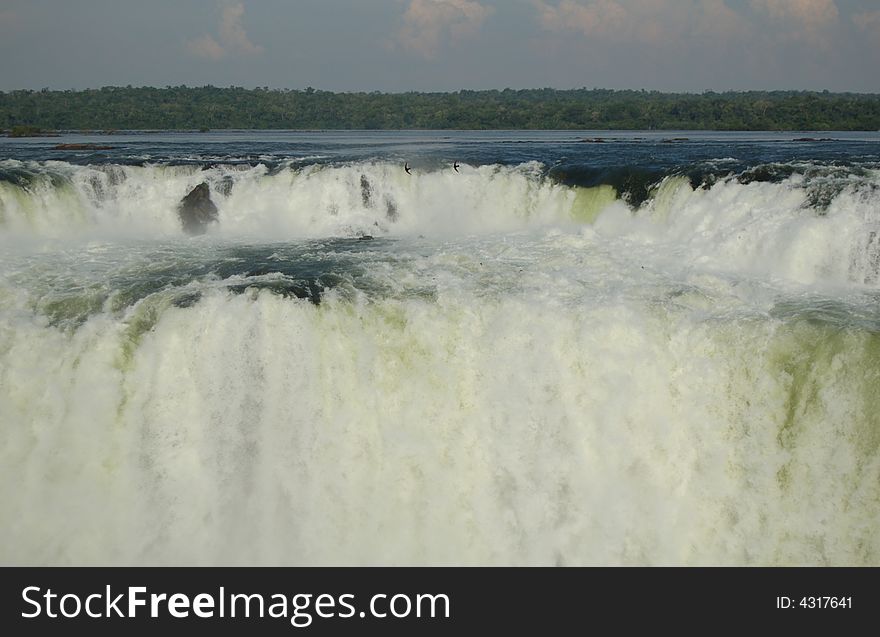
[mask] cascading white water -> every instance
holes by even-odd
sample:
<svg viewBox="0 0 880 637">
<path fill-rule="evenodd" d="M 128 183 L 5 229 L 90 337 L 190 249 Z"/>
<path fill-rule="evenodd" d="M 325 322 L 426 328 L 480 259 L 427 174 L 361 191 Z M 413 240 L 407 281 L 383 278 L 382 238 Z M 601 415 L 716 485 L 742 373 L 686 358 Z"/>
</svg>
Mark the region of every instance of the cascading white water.
<svg viewBox="0 0 880 637">
<path fill-rule="evenodd" d="M 310 166 L 303 169 L 225 166 L 202 170 L 192 166 L 74 166 L 57 162 L 30 164 L 6 160 L 4 166 L 28 170 L 34 175 L 26 186 L 0 181 L 0 241 L 35 237 L 174 238 L 182 233 L 177 211 L 181 198 L 202 181 L 208 183 L 221 220 L 210 232 L 223 239 L 280 240 L 357 235 L 445 237 L 519 231 L 561 224 L 594 223 L 599 233 L 662 249 L 701 267 L 776 277 L 806 284 L 820 283 L 877 285 L 880 260 L 880 176 L 842 188 L 823 210 L 809 206 L 808 192 L 797 176 L 778 183 L 740 183 L 734 179 L 725 179 L 706 189 L 694 189 L 685 178 L 671 177 L 658 184 L 655 195 L 635 210 L 619 199 L 611 186 L 585 188 L 560 186 L 541 176 L 540 165 L 467 167 L 461 173 L 439 170 L 406 174 L 396 165 L 378 162 L 334 167 Z"/>
<path fill-rule="evenodd" d="M 769 319 L 701 319 L 697 312 L 630 299 L 608 299 L 587 310 L 542 297 L 476 298 L 470 293 L 442 293 L 435 303 L 415 299 L 353 304 L 328 300 L 319 307 L 264 292 L 253 295 L 210 294 L 193 308 L 168 308 L 141 334 L 135 322 L 99 314 L 71 334 L 30 322 L 2 322 L 2 517 L 6 540 L 0 561 L 5 563 L 578 564 L 866 564 L 880 559 L 876 522 L 880 511 L 880 433 L 877 426 L 880 341 L 876 333 Z"/>
<path fill-rule="evenodd" d="M 35 177 L 26 187 L 0 183 L 0 528 L 5 529 L 0 564 L 880 564 L 880 323 L 876 314 L 878 195 L 864 182 L 842 188 L 822 210 L 810 206 L 799 180 L 744 184 L 730 178 L 696 191 L 683 179 L 669 178 L 636 210 L 603 187 L 588 190 L 551 183 L 533 165 L 406 173 L 388 162 L 304 169 L 44 166 L 62 178 Z M 304 244 L 308 259 L 339 279 L 314 302 L 278 295 L 269 284 L 284 276 L 285 243 L 332 235 L 355 237 L 373 228 L 377 241 Z M 221 222 L 204 238 L 182 237 L 175 206 L 201 180 L 210 184 Z"/>
<path fill-rule="evenodd" d="M 0 235 L 12 233 L 49 236 L 94 235 L 164 237 L 179 234 L 177 208 L 181 200 L 197 183 L 208 182 L 222 222 L 214 231 L 223 236 L 249 236 L 272 239 L 334 236 L 369 231 L 384 234 L 498 232 L 568 218 L 573 192 L 539 178 L 537 165 L 528 164 L 517 167 L 487 166 L 465 169 L 460 173 L 434 171 L 407 175 L 397 164 L 373 163 L 336 167 L 310 166 L 300 170 L 284 168 L 271 171 L 265 166 L 248 167 L 226 166 L 203 170 L 190 166 L 75 166 L 60 164 L 37 165 L 5 161 L 33 172 L 36 176 L 24 187 L 0 181 Z"/>
</svg>

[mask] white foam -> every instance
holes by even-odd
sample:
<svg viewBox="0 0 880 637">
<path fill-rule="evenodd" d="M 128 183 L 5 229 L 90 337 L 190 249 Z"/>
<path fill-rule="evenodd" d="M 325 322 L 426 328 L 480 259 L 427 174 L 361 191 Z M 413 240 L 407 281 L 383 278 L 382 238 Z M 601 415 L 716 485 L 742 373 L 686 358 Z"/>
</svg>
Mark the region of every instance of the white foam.
<svg viewBox="0 0 880 637">
<path fill-rule="evenodd" d="M 658 195 L 630 214 L 618 207 L 607 210 L 596 222 L 596 228 L 609 236 L 626 237 L 628 241 L 667 256 L 680 267 L 757 277 L 767 280 L 786 280 L 800 285 L 828 287 L 858 285 L 877 286 L 880 246 L 871 241 L 880 226 L 876 189 L 856 186 L 847 187 L 834 197 L 825 211 L 807 205 L 807 191 L 794 179 L 782 182 L 741 184 L 734 180 L 721 181 L 707 189 L 692 189 L 685 179 L 674 178 L 662 183 Z"/>
<path fill-rule="evenodd" d="M 603 236 L 618 237 L 675 257 L 681 265 L 810 285 L 877 285 L 880 242 L 871 240 L 880 230 L 877 183 L 854 182 L 833 196 L 826 210 L 808 205 L 808 187 L 798 175 L 780 183 L 742 183 L 725 179 L 706 189 L 693 189 L 685 178 L 667 178 L 640 209 L 632 210 L 607 187 L 589 191 L 557 185 L 542 176 L 540 165 L 462 167 L 460 173 L 447 170 L 405 172 L 395 164 L 371 163 L 343 166 L 312 166 L 299 170 L 224 166 L 203 170 L 191 166 L 81 167 L 55 162 L 42 165 L 15 163 L 43 175 L 24 188 L 0 182 L 0 241 L 15 243 L 36 238 L 174 238 L 182 235 L 176 209 L 182 197 L 203 180 L 208 182 L 221 219 L 208 233 L 224 240 L 289 240 L 334 236 L 410 236 L 451 237 L 524 231 L 592 222 Z M 46 171 L 56 174 L 54 183 Z"/>
<path fill-rule="evenodd" d="M 78 330 L 64 333 L 18 315 L 2 314 L 0 408 L 0 521 L 5 532 L 0 562 L 20 564 L 878 564 L 880 547 L 875 530 L 880 519 L 880 460 L 876 448 L 877 335 L 769 320 L 705 320 L 690 310 L 612 295 L 585 304 L 513 292 L 479 297 L 459 286 L 442 288 L 434 302 L 408 299 L 350 303 L 328 296 L 320 307 L 263 293 L 229 296 L 214 290 L 192 308 L 167 307 L 153 324 L 132 329 L 140 308 L 119 322 L 99 313 Z"/>
<path fill-rule="evenodd" d="M 119 229 L 151 219 L 172 233 L 176 200 L 206 174 L 189 168 L 125 168 L 126 179 L 108 176 L 100 195 L 84 171 L 62 188 L 29 193 L 32 219 L 20 227 L 8 188 L 3 193 L 6 235 L 54 232 L 63 191 L 82 206 L 87 251 L 62 239 L 43 248 L 25 245 L 0 257 L 0 564 L 647 564 L 880 565 L 880 459 L 877 443 L 879 349 L 875 305 L 864 320 L 816 320 L 816 309 L 832 314 L 876 293 L 874 244 L 864 238 L 877 221 L 873 190 L 852 186 L 837 195 L 823 214 L 808 206 L 801 185 L 722 182 L 704 191 L 675 180 L 639 210 L 541 181 L 529 167 L 402 175 L 386 164 L 269 173 L 260 167 L 207 175 L 235 180 L 230 197 L 218 196 L 222 224 L 207 242 L 173 241 L 159 251 L 134 243 L 94 241 L 94 227 Z M 232 295 L 219 280 L 187 282 L 202 298 L 190 307 L 175 307 L 162 291 L 124 308 L 94 307 L 76 327 L 45 317 L 39 301 L 54 290 L 105 284 L 178 258 L 197 259 L 248 234 L 272 233 L 277 240 L 376 220 L 401 237 L 433 228 L 440 237 L 402 239 L 364 253 L 365 279 L 382 293 L 326 293 L 320 306 L 255 290 Z M 366 175 L 376 205 L 364 205 L 360 175 Z M 399 218 L 389 221 L 384 196 L 395 196 Z M 830 289 L 827 306 L 809 304 L 822 287 Z M 570 208 L 601 200 L 598 216 Z M 333 203 L 338 215 L 322 216 Z"/>
<path fill-rule="evenodd" d="M 36 173 L 54 173 L 63 183 L 53 186 L 48 176 L 25 190 L 7 183 L 0 184 L 0 235 L 33 234 L 52 237 L 77 235 L 166 237 L 181 233 L 176 210 L 181 199 L 195 186 L 205 180 L 219 209 L 220 224 L 211 231 L 225 237 L 255 237 L 265 239 L 288 239 L 365 234 L 454 234 L 504 231 L 549 223 L 570 221 L 572 191 L 536 177 L 536 166 L 529 164 L 517 167 L 484 166 L 478 168 L 462 167 L 459 172 L 443 171 L 405 173 L 400 166 L 380 163 L 335 167 L 310 166 L 298 171 L 286 167 L 272 173 L 264 165 L 248 168 L 224 166 L 203 170 L 190 166 L 80 167 L 54 162 L 42 165 L 17 163 Z"/>
</svg>

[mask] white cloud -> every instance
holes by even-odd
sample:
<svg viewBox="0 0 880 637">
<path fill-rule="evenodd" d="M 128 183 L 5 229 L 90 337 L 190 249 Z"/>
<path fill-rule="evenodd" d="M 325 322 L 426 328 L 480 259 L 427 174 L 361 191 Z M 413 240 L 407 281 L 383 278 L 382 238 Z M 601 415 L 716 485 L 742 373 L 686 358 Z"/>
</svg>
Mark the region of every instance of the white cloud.
<svg viewBox="0 0 880 637">
<path fill-rule="evenodd" d="M 447 39 L 454 43 L 462 39 L 475 36 L 479 31 L 483 23 L 494 10 L 475 0 L 411 0 L 403 16 L 403 25 L 397 35 L 397 42 L 404 48 L 430 58 L 436 57 Z"/>
<path fill-rule="evenodd" d="M 226 53 L 222 46 L 210 35 L 205 35 L 195 40 L 189 41 L 187 45 L 188 50 L 195 56 L 214 60 L 218 60 L 224 57 Z"/>
<path fill-rule="evenodd" d="M 256 55 L 264 52 L 263 47 L 256 45 L 250 41 L 242 23 L 244 12 L 244 4 L 240 2 L 222 7 L 220 20 L 216 37 L 209 33 L 187 43 L 188 50 L 195 56 L 217 61 L 229 55 Z"/>
<path fill-rule="evenodd" d="M 226 48 L 231 51 L 249 55 L 258 54 L 263 52 L 263 48 L 252 43 L 249 39 L 241 22 L 244 12 L 244 6 L 241 2 L 223 9 L 219 32 L 220 39 Z"/>
</svg>

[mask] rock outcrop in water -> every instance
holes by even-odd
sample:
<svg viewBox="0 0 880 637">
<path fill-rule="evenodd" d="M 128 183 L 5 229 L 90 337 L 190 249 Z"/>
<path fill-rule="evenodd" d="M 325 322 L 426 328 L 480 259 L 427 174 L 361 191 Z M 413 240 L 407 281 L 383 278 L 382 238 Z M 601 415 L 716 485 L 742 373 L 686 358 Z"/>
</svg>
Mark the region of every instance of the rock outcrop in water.
<svg viewBox="0 0 880 637">
<path fill-rule="evenodd" d="M 114 146 L 89 143 L 62 143 L 53 147 L 54 150 L 107 150 L 114 149 Z"/>
<path fill-rule="evenodd" d="M 185 232 L 191 235 L 200 235 L 206 232 L 208 224 L 218 221 L 218 209 L 211 199 L 209 187 L 206 182 L 202 182 L 190 191 L 181 201 L 178 207 L 178 213 Z"/>
</svg>

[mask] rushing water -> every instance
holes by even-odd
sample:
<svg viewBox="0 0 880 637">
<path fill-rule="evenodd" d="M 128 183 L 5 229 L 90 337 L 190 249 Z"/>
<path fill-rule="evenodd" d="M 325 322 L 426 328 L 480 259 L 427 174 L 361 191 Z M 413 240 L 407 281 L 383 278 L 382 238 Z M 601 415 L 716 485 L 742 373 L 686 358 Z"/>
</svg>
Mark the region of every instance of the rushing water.
<svg viewBox="0 0 880 637">
<path fill-rule="evenodd" d="M 0 564 L 646 564 L 879 565 L 880 552 L 880 135 L 831 133 L 811 142 L 796 134 L 716 133 L 227 132 L 198 134 L 152 133 L 0 141 Z M 204 181 L 219 214 L 203 236 L 184 235 L 177 211 L 182 197 Z M 55 150 L 57 143 L 93 143 L 110 149 Z"/>
</svg>

